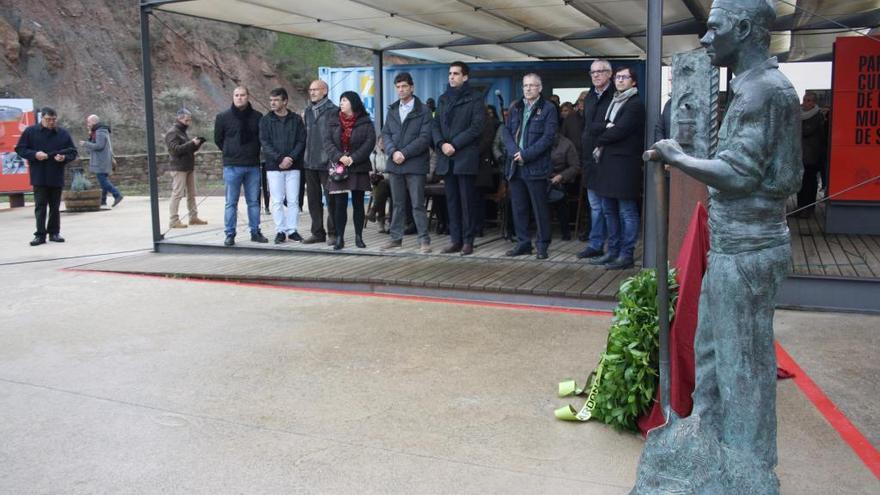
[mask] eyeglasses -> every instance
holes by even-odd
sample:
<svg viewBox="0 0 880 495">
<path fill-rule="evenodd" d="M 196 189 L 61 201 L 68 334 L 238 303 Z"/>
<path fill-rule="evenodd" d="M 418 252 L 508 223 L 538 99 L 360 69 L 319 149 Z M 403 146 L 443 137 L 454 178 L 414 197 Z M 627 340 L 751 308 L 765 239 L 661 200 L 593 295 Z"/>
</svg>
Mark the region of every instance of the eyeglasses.
<svg viewBox="0 0 880 495">
<path fill-rule="evenodd" d="M 628 80 L 633 78 L 629 75 L 619 74 L 615 76 L 615 80 L 622 81 Z"/>
<path fill-rule="evenodd" d="M 523 88 L 534 88 L 541 87 L 541 85 L 539 84 L 523 84 Z"/>
<path fill-rule="evenodd" d="M 602 74 L 611 72 L 611 71 L 607 69 L 603 69 L 603 70 L 594 71 L 590 71 L 589 74 L 593 76 L 601 75 Z"/>
</svg>

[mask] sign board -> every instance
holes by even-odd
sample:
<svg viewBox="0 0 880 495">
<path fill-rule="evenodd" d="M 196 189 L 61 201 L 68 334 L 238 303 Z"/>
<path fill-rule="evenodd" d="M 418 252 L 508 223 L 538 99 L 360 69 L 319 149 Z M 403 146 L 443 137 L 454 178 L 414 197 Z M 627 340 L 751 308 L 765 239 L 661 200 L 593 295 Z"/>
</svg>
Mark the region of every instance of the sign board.
<svg viewBox="0 0 880 495">
<path fill-rule="evenodd" d="M 830 144 L 829 197 L 880 174 L 880 44 L 866 36 L 839 37 L 834 45 L 832 128 Z M 869 201 L 880 202 L 880 179 L 834 197 L 835 202 Z"/>
<path fill-rule="evenodd" d="M 0 99 L 0 162 L 2 162 L 2 169 L 0 169 L 0 192 L 30 191 L 29 175 L 26 161 L 17 155 L 14 150 L 25 128 L 36 123 L 36 114 L 32 99 Z"/>
</svg>

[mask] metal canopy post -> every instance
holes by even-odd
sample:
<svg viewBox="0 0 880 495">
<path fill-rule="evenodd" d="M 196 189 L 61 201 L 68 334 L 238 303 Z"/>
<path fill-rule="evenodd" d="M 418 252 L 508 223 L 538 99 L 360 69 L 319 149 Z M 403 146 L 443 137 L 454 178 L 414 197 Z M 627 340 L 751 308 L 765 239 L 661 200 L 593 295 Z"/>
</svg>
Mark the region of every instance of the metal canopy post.
<svg viewBox="0 0 880 495">
<path fill-rule="evenodd" d="M 643 88 L 646 108 L 646 149 L 654 143 L 654 135 L 656 127 L 660 120 L 662 85 L 662 22 L 663 0 L 649 0 L 647 15 L 647 81 Z M 657 267 L 659 262 L 656 241 L 659 226 L 652 212 L 656 212 L 659 202 L 664 198 L 658 198 L 656 194 L 658 189 L 650 186 L 654 181 L 663 178 L 663 174 L 655 175 L 651 167 L 645 167 L 644 224 L 644 238 L 643 267 L 648 268 Z M 666 263 L 665 258 L 662 263 Z"/>
<path fill-rule="evenodd" d="M 378 134 L 384 122 L 384 101 L 383 68 L 383 50 L 373 50 L 373 57 L 374 91 L 374 123 Z"/>
<path fill-rule="evenodd" d="M 156 149 L 154 123 L 154 110 L 152 88 L 152 74 L 150 40 L 149 23 L 149 16 L 153 10 L 151 6 L 142 4 L 140 8 L 140 17 L 142 61 L 147 147 L 148 168 L 150 191 L 151 217 L 154 247 L 156 251 L 156 244 L 164 238 L 160 230 L 157 170 L 156 157 Z"/>
</svg>

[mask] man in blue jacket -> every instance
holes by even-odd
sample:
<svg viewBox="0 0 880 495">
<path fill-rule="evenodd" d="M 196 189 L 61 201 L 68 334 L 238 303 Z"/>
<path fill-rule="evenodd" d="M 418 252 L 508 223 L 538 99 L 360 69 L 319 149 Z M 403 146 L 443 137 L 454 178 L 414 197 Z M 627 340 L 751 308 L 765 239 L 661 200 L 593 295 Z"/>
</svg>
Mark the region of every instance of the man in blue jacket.
<svg viewBox="0 0 880 495">
<path fill-rule="evenodd" d="M 547 259 L 551 234 L 547 197 L 548 179 L 552 169 L 551 152 L 558 125 L 556 106 L 541 97 L 542 83 L 539 75 L 531 73 L 523 76 L 523 99 L 513 104 L 503 131 L 504 141 L 510 160 L 506 165 L 506 176 L 508 180 L 515 231 L 518 243 L 516 247 L 506 252 L 506 256 L 518 256 L 532 253 L 532 243 L 528 232 L 530 203 L 536 219 L 537 233 L 536 246 L 538 259 Z"/>
<path fill-rule="evenodd" d="M 398 93 L 399 100 L 390 106 L 382 132 L 382 136 L 387 160 L 386 171 L 389 175 L 393 206 L 390 241 L 383 246 L 385 250 L 401 247 L 406 217 L 407 192 L 412 204 L 412 215 L 418 234 L 421 254 L 428 254 L 431 250 L 425 206 L 425 196 L 424 192 L 426 176 L 429 170 L 429 151 L 431 144 L 432 124 L 431 111 L 419 98 L 413 95 L 414 86 L 411 74 L 404 72 L 395 76 L 395 87 Z"/>
<path fill-rule="evenodd" d="M 41 109 L 41 120 L 39 124 L 27 127 L 21 136 L 15 150 L 18 155 L 29 162 L 30 183 L 33 187 L 35 207 L 36 229 L 30 246 L 45 244 L 47 233 L 51 242 L 64 242 L 65 240 L 60 234 L 60 204 L 65 175 L 65 165 L 77 158 L 77 151 L 67 130 L 57 126 L 57 112 L 48 106 Z M 47 222 L 47 206 L 49 211 Z"/>
<path fill-rule="evenodd" d="M 433 127 L 433 143 L 437 151 L 436 175 L 443 177 L 447 203 L 449 228 L 451 244 L 440 252 L 448 254 L 459 252 L 463 255 L 473 254 L 474 228 L 473 214 L 476 195 L 475 181 L 479 168 L 479 139 L 482 133 L 486 116 L 484 99 L 478 90 L 472 89 L 468 83 L 469 67 L 465 62 L 456 61 L 450 64 L 448 76 L 448 90 L 440 96 Z"/>
</svg>

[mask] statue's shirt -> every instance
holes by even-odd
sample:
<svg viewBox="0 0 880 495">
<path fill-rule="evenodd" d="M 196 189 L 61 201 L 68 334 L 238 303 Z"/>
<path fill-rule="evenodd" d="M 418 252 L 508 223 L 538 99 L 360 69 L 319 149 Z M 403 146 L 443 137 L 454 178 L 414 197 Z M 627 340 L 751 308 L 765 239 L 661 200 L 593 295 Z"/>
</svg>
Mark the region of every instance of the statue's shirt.
<svg viewBox="0 0 880 495">
<path fill-rule="evenodd" d="M 779 72 L 775 57 L 735 77 L 729 86 L 727 111 L 720 128 L 718 150 L 715 157 L 731 167 L 728 183 L 718 188 L 709 188 L 710 199 L 709 222 L 712 251 L 732 254 L 777 246 L 789 242 L 789 233 L 785 218 L 785 202 L 787 197 L 799 190 L 802 177 L 800 134 L 800 108 L 796 92 L 786 77 Z"/>
</svg>

